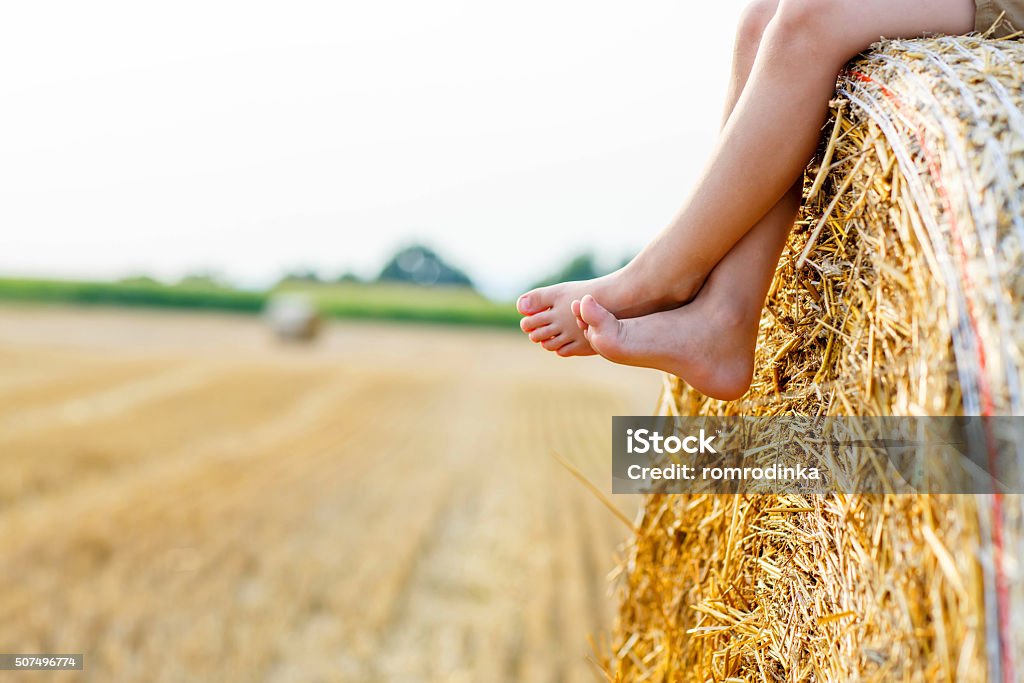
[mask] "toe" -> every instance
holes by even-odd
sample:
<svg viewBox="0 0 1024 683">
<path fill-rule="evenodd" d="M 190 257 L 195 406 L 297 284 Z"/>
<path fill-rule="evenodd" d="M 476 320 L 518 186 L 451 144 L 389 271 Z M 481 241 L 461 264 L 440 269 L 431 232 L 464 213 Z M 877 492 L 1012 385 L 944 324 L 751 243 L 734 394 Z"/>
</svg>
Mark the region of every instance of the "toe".
<svg viewBox="0 0 1024 683">
<path fill-rule="evenodd" d="M 580 300 L 574 300 L 571 305 L 571 309 L 576 319 L 576 323 L 579 329 L 583 330 L 587 330 L 587 324 L 582 318 L 580 312 Z"/>
<path fill-rule="evenodd" d="M 606 358 L 618 362 L 626 362 L 625 355 L 623 332 L 623 325 L 617 318 L 590 296 L 586 296 L 581 301 L 581 316 L 588 326 L 584 334 L 592 349 Z"/>
<path fill-rule="evenodd" d="M 599 331 L 617 322 L 615 316 L 602 306 L 591 295 L 587 295 L 580 301 L 579 310 L 579 316 L 586 325 L 596 327 Z"/>
<path fill-rule="evenodd" d="M 556 352 L 558 356 L 564 357 L 568 357 L 574 355 L 574 350 L 578 350 L 581 345 L 577 341 L 573 341 L 559 348 Z"/>
<path fill-rule="evenodd" d="M 530 332 L 528 336 L 531 341 L 536 342 L 542 342 L 558 334 L 558 329 L 553 325 L 545 325 Z"/>
<path fill-rule="evenodd" d="M 580 356 L 586 356 L 595 355 L 596 353 L 589 345 L 579 340 L 575 340 L 558 349 L 556 353 L 561 357 Z"/>
<path fill-rule="evenodd" d="M 519 297 L 516 304 L 518 312 L 523 315 L 531 315 L 542 311 L 551 307 L 552 303 L 549 293 L 549 288 L 543 288 L 532 290 Z"/>
<path fill-rule="evenodd" d="M 550 310 L 525 317 L 521 320 L 520 325 L 521 329 L 527 333 L 549 324 L 553 321 L 553 313 Z"/>
<path fill-rule="evenodd" d="M 568 343 L 572 340 L 563 334 L 556 334 L 556 335 L 539 343 L 543 348 L 550 351 L 556 351 Z"/>
</svg>

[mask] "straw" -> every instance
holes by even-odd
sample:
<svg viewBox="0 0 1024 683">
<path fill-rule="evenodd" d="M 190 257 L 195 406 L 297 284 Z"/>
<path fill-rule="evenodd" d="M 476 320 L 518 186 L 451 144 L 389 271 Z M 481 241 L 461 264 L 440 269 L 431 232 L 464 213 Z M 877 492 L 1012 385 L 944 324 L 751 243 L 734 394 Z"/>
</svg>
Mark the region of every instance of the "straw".
<svg viewBox="0 0 1024 683">
<path fill-rule="evenodd" d="M 779 264 L 761 323 L 753 387 L 745 398 L 728 404 L 703 397 L 676 378 L 668 378 L 661 412 L 680 415 L 901 415 L 1024 414 L 1024 42 L 970 36 L 888 41 L 878 44 L 841 74 L 819 157 L 807 170 L 805 208 Z M 648 495 L 620 580 L 621 608 L 611 648 L 601 661 L 609 681 L 1011 681 L 1024 674 L 1024 589 L 1021 582 L 1022 510 L 1017 496 L 863 495 L 816 496 Z"/>
</svg>

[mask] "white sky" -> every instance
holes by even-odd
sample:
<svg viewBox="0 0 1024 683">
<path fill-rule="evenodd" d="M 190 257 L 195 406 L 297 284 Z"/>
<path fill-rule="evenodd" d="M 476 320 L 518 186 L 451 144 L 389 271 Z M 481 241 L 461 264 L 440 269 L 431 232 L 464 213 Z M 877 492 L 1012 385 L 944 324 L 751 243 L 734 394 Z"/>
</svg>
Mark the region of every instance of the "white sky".
<svg viewBox="0 0 1024 683">
<path fill-rule="evenodd" d="M 170 279 L 195 270 L 214 270 L 247 285 L 266 284 L 291 267 L 314 267 L 331 276 L 348 268 L 373 276 L 395 247 L 417 239 L 431 244 L 493 294 L 507 297 L 586 247 L 615 260 L 638 249 L 671 218 L 707 156 L 717 128 L 740 0 L 697 3 L 661 0 L 637 3 L 572 0 L 355 0 L 275 3 L 210 1 L 164 4 L 98 1 L 8 3 L 0 29 L 0 266 L 0 273 L 105 278 L 145 272 Z"/>
</svg>

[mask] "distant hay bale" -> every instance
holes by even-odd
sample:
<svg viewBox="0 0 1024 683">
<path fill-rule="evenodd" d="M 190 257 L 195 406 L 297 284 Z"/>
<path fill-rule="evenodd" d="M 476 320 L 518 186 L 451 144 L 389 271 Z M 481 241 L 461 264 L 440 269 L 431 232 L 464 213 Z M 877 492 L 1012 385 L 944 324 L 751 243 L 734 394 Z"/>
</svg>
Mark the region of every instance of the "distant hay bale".
<svg viewBox="0 0 1024 683">
<path fill-rule="evenodd" d="M 321 324 L 321 317 L 311 298 L 305 295 L 296 293 L 279 293 L 272 296 L 268 302 L 265 312 L 266 319 L 275 335 L 282 341 L 291 342 L 308 342 L 316 338 L 320 330 Z"/>
<path fill-rule="evenodd" d="M 805 211 L 781 259 L 761 323 L 755 382 L 747 397 L 727 404 L 704 397 L 674 378 L 667 381 L 662 412 L 685 415 L 993 415 L 1024 412 L 1024 42 L 947 37 L 882 43 L 843 72 L 819 157 L 807 171 Z M 614 681 L 1011 681 L 1024 676 L 1024 610 L 1021 503 L 1019 496 L 882 495 L 824 496 L 648 495 L 623 570 L 620 615 L 604 671 Z"/>
</svg>

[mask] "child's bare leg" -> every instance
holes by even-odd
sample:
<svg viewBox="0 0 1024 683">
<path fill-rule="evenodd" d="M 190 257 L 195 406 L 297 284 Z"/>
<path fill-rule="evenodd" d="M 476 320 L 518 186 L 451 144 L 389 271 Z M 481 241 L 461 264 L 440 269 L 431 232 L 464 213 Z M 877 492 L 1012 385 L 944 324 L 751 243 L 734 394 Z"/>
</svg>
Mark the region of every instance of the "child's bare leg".
<svg viewBox="0 0 1024 683">
<path fill-rule="evenodd" d="M 697 298 L 687 306 L 633 320 L 618 320 L 592 297 L 572 306 L 589 326 L 585 336 L 596 350 L 615 362 L 663 369 L 681 376 L 702 392 L 717 398 L 736 399 L 748 389 L 753 368 L 753 352 L 763 301 L 799 201 L 798 187 L 792 186 L 785 195 L 754 228 L 740 240 L 715 268 Z M 915 3 L 929 15 L 928 22 L 954 21 L 957 2 L 942 0 L 932 3 Z M 898 14 L 890 24 L 879 23 L 874 30 L 845 26 L 861 31 L 861 35 L 915 35 L 906 29 L 908 17 Z M 921 29 L 918 33 L 969 31 L 969 12 L 957 18 L 963 23 L 921 23 L 932 28 Z M 727 127 L 732 127 L 750 91 L 743 90 L 737 111 L 730 117 Z M 878 10 L 874 17 L 882 22 L 889 13 Z M 877 0 L 859 4 L 864 11 Z M 754 69 L 758 69 L 763 59 L 759 53 Z M 770 37 L 771 23 L 764 38 Z M 973 12 L 973 3 L 968 3 L 968 10 Z M 889 5 L 903 5 L 902 0 Z M 945 15 L 940 5 L 949 9 Z"/>
<path fill-rule="evenodd" d="M 586 329 L 585 336 L 596 351 L 614 362 L 660 369 L 683 378 L 703 394 L 725 400 L 734 400 L 747 392 L 753 376 L 755 347 L 764 301 L 773 278 L 776 266 L 799 207 L 801 196 L 799 186 L 794 186 L 752 231 L 745 235 L 712 271 L 697 297 L 690 303 L 679 308 L 633 319 L 616 320 L 610 313 L 604 318 L 600 305 L 592 298 L 590 308 L 574 302 L 573 307 L 584 320 L 594 323 L 617 321 L 614 325 Z M 620 324 L 622 335 L 613 334 Z"/>
<path fill-rule="evenodd" d="M 552 296 L 559 298 L 572 294 L 577 296 L 570 310 L 578 318 L 578 298 L 588 293 L 607 303 L 621 317 L 634 317 L 651 313 L 661 309 L 678 307 L 679 302 L 673 299 L 664 302 L 664 306 L 641 306 L 626 311 L 624 306 L 616 305 L 616 298 L 608 294 L 619 291 L 625 275 L 624 270 L 608 276 L 589 281 L 566 283 L 532 291 L 521 297 L 519 304 L 520 312 L 526 313 L 532 307 L 542 308 L 541 312 L 524 318 L 521 325 L 532 341 L 539 343 L 546 349 L 555 351 L 562 356 L 593 355 L 593 351 L 588 342 L 570 327 L 565 335 L 561 312 L 547 299 Z M 777 9 L 780 0 L 754 0 L 746 8 L 737 28 L 732 66 L 723 114 L 722 124 L 724 128 L 747 81 L 765 29 Z M 793 217 L 784 209 L 781 216 L 766 215 L 764 221 L 773 224 L 772 218 L 786 223 L 787 231 Z M 770 225 L 763 229 L 771 233 L 775 232 Z"/>
<path fill-rule="evenodd" d="M 794 183 L 779 202 L 733 247 L 713 270 L 694 301 L 678 309 L 620 322 L 592 298 L 572 304 L 573 311 L 595 324 L 585 334 L 607 359 L 627 364 L 656 367 L 683 377 L 701 393 L 728 400 L 737 398 L 748 390 L 753 370 L 753 354 L 763 302 L 773 277 L 778 259 L 796 215 L 801 197 L 800 183 Z M 749 5 L 738 31 L 732 76 L 723 124 L 727 122 L 749 75 L 763 31 L 778 5 L 778 0 L 762 0 Z M 583 328 L 590 327 L 580 318 Z"/>
<path fill-rule="evenodd" d="M 730 79 L 723 112 L 722 127 L 726 125 L 749 77 L 765 29 L 774 15 L 780 0 L 754 0 L 745 9 L 737 27 Z M 768 242 L 764 246 L 767 254 L 781 237 L 783 242 L 793 222 L 799 198 L 799 186 L 794 184 L 787 196 L 768 212 L 762 220 L 751 230 L 751 234 L 759 235 L 758 241 Z M 542 315 L 523 318 L 523 328 L 533 341 L 541 343 L 544 348 L 556 351 L 560 356 L 590 355 L 594 353 L 586 339 L 562 345 L 562 337 L 551 334 L 556 325 L 546 324 L 536 328 L 531 326 L 540 321 L 551 320 L 554 316 L 554 311 L 545 311 Z M 581 330 L 586 326 L 579 317 L 579 300 L 574 300 L 571 307 Z M 732 259 L 735 248 L 724 259 Z M 582 284 L 601 284 L 597 281 Z M 567 287 L 571 288 L 574 283 L 568 283 Z"/>
<path fill-rule="evenodd" d="M 571 312 L 571 301 L 590 293 L 619 316 L 634 316 L 679 305 L 691 299 L 711 269 L 791 188 L 814 149 L 838 71 L 848 59 L 883 36 L 908 37 L 931 33 L 963 33 L 972 30 L 975 7 L 973 0 L 781 0 L 765 31 L 749 78 L 700 181 L 673 222 L 625 268 L 605 278 L 585 283 L 568 283 L 527 293 L 520 301 L 524 331 L 543 329 L 549 350 L 568 349 L 568 356 L 588 348 Z"/>
<path fill-rule="evenodd" d="M 749 386 L 753 370 L 753 354 L 762 306 L 780 254 L 796 216 L 801 197 L 801 188 L 799 182 L 793 184 L 780 201 L 732 248 L 715 268 L 694 301 L 669 315 L 653 314 L 639 320 L 645 323 L 640 330 L 653 338 L 646 345 L 637 340 L 637 346 L 652 347 L 665 339 L 673 353 L 655 353 L 665 364 L 665 371 L 671 365 L 677 375 L 685 375 L 693 386 L 704 393 L 726 399 L 739 398 Z M 737 30 L 731 75 L 722 124 L 726 125 L 749 77 L 764 31 L 778 7 L 779 0 L 756 0 L 747 6 Z M 608 359 L 629 363 L 638 359 L 614 343 L 602 345 L 600 339 L 596 342 L 607 354 L 626 353 L 619 358 Z M 589 306 L 588 313 L 592 320 L 602 320 L 601 306 Z M 725 332 L 720 339 L 705 337 L 700 330 Z M 581 301 L 572 303 L 574 314 L 581 315 Z M 678 325 L 683 325 L 688 333 L 682 340 Z M 588 326 L 580 317 L 581 330 Z"/>
<path fill-rule="evenodd" d="M 713 271 L 694 301 L 679 308 L 632 319 L 617 319 L 590 296 L 572 305 L 587 325 L 585 336 L 596 351 L 612 362 L 659 369 L 681 377 L 700 392 L 724 400 L 734 400 L 746 393 L 752 379 L 755 344 L 764 300 L 800 201 L 799 191 L 789 192 L 752 231 L 745 235 Z"/>
</svg>

